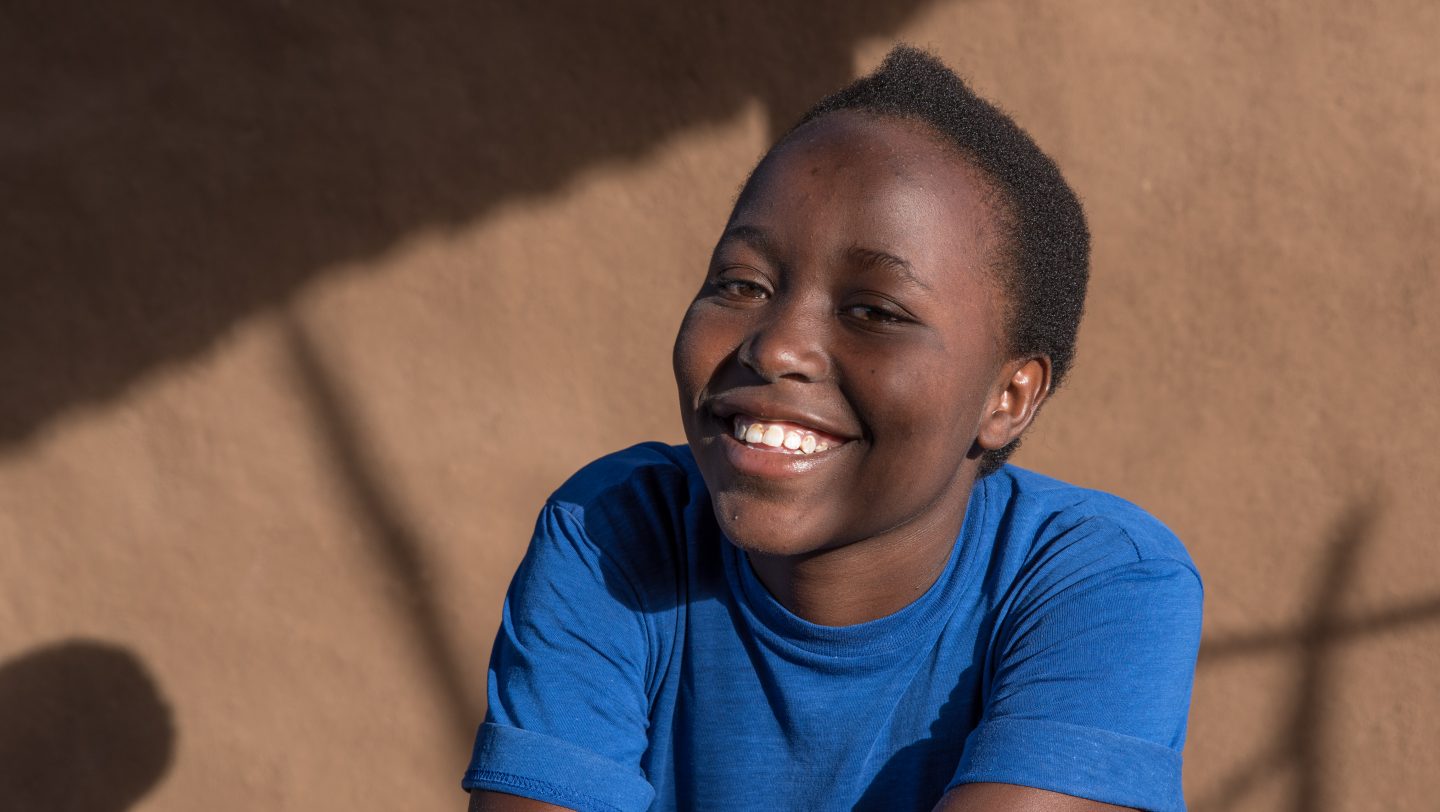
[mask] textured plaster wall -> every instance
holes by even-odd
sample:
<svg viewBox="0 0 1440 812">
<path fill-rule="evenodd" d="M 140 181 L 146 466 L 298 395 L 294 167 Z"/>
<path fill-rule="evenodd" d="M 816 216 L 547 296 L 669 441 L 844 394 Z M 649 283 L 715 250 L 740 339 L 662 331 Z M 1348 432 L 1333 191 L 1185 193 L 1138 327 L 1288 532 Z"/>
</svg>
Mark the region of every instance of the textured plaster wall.
<svg viewBox="0 0 1440 812">
<path fill-rule="evenodd" d="M 1087 203 L 1095 236 L 1095 276 L 1078 369 L 1019 455 L 1019 463 L 1130 497 L 1174 526 L 1207 576 L 1207 626 L 1193 705 L 1185 781 L 1193 810 L 1432 810 L 1440 790 L 1440 499 L 1440 374 L 1440 58 L 1440 5 L 1432 2 L 838 2 L 411 4 L 137 2 L 86 7 L 22 0 L 0 10 L 0 807 L 24 809 L 461 809 L 458 780 L 484 700 L 485 664 L 502 593 L 543 495 L 588 458 L 642 439 L 680 440 L 668 363 L 669 343 L 738 183 L 772 136 L 818 95 L 873 65 L 897 38 L 932 47 L 1010 111 L 1056 156 Z"/>
</svg>

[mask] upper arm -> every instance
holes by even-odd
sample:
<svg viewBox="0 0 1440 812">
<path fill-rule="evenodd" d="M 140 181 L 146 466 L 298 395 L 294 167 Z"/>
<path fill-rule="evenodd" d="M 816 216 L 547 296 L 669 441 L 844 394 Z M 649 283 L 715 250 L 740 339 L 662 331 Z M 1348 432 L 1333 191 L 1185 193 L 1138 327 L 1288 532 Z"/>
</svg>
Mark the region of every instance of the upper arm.
<svg viewBox="0 0 1440 812">
<path fill-rule="evenodd" d="M 487 715 L 476 737 L 474 753 L 463 782 L 465 789 L 487 791 L 477 796 L 482 809 L 548 809 L 557 807 L 524 805 L 515 795 L 574 808 L 646 809 L 654 793 L 639 764 L 648 744 L 649 704 L 647 685 L 652 653 L 647 621 L 632 580 L 601 542 L 595 540 L 583 514 L 552 503 L 541 514 L 529 549 L 507 592 L 500 629 L 491 655 Z"/>
<path fill-rule="evenodd" d="M 960 791 L 956 803 L 969 800 L 969 793 L 1003 794 L 1009 804 L 995 809 L 1070 809 L 1064 800 L 1033 794 L 1047 790 L 1134 808 L 1168 812 L 1185 808 L 1181 786 L 1181 756 L 1200 629 L 1201 587 L 1197 576 L 1186 560 L 1141 557 L 1125 532 L 1102 522 L 1063 549 L 1014 594 L 992 642 L 981 722 L 968 738 L 952 788 Z M 987 803 L 954 809 L 991 808 Z M 984 783 L 992 789 L 963 789 Z"/>
<path fill-rule="evenodd" d="M 934 812 L 1105 812 L 1124 808 L 1052 792 L 1014 785 L 986 783 L 976 783 L 957 787 L 945 795 Z M 481 790 L 471 792 L 468 812 L 569 812 L 569 808 L 518 796 Z"/>
<path fill-rule="evenodd" d="M 483 790 L 475 790 L 470 793 L 468 812 L 570 812 L 569 807 L 563 807 L 524 797 L 502 793 Z"/>
<path fill-rule="evenodd" d="M 933 812 L 1106 812 L 1110 810 L 1124 810 L 1129 808 L 1084 799 L 1069 795 L 1023 786 L 997 783 L 973 783 L 957 786 L 946 794 Z"/>
</svg>

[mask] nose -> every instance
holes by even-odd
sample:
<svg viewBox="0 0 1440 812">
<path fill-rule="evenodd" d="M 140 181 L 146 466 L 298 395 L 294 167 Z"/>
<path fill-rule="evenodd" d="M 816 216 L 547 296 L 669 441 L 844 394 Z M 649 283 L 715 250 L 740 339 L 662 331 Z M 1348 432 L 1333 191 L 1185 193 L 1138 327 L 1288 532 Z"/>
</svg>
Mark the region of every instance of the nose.
<svg viewBox="0 0 1440 812">
<path fill-rule="evenodd" d="M 824 379 L 830 373 L 830 359 L 826 347 L 826 330 L 820 319 L 801 313 L 794 307 L 783 307 L 774 309 L 752 327 L 739 348 L 738 356 L 739 362 L 767 381 L 773 382 L 785 379 L 812 381 Z"/>
</svg>

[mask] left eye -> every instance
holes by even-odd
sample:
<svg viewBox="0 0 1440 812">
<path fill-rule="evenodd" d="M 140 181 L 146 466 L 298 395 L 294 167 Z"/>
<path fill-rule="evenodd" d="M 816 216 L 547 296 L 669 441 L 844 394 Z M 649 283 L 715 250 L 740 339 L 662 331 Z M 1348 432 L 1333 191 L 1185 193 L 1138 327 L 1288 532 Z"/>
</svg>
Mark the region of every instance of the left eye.
<svg viewBox="0 0 1440 812">
<path fill-rule="evenodd" d="M 894 310 L 870 305 L 852 305 L 842 309 L 841 313 L 852 318 L 866 322 L 888 324 L 901 323 L 909 320 L 906 316 Z"/>
</svg>

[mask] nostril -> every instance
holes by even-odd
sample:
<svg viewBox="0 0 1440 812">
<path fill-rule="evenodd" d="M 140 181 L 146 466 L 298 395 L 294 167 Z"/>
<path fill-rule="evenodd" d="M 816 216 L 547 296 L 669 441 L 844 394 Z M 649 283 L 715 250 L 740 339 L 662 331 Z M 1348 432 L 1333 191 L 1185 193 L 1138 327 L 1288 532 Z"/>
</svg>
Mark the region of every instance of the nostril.
<svg viewBox="0 0 1440 812">
<path fill-rule="evenodd" d="M 817 380 L 824 377 L 828 366 L 825 355 L 812 336 L 806 335 L 800 326 L 792 323 L 787 325 L 776 325 L 765 331 L 752 333 L 739 348 L 738 356 L 739 362 L 767 381 L 772 382 L 787 378 L 805 381 Z"/>
</svg>

